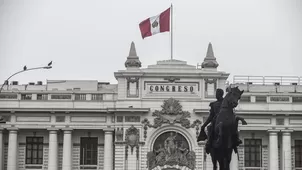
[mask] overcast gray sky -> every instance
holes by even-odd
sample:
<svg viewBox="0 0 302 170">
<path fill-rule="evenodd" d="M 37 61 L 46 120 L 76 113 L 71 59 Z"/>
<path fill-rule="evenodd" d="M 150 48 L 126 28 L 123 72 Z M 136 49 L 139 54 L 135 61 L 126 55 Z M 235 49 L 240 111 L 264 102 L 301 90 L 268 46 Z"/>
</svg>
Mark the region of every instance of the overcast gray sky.
<svg viewBox="0 0 302 170">
<path fill-rule="evenodd" d="M 19 70 L 25 65 L 29 68 L 46 64 L 52 60 L 54 69 L 48 70 L 26 72 L 15 77 L 10 80 L 17 80 L 23 83 L 50 80 L 78 80 L 85 79 L 115 82 L 113 72 L 124 69 L 124 63 L 128 54 L 131 41 L 135 42 L 138 54 L 143 66 L 154 64 L 159 60 L 170 59 L 170 52 L 169 33 L 158 34 L 143 40 L 141 37 L 138 24 L 144 19 L 158 14 L 166 9 L 173 3 L 174 11 L 174 58 L 187 61 L 191 66 L 202 62 L 205 56 L 208 43 L 212 42 L 215 55 L 220 65 L 218 69 L 236 75 L 289 75 L 302 76 L 302 0 L 296 0 L 185 0 L 154 0 L 150 1 L 134 0 L 107 1 L 101 0 L 0 0 L 0 84 L 10 75 Z"/>
</svg>

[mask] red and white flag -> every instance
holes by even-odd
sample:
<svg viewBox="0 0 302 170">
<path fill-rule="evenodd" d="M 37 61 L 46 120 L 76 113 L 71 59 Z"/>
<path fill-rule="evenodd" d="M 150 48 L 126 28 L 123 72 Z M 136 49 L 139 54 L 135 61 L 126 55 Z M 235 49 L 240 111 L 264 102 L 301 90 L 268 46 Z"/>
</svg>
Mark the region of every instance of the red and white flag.
<svg viewBox="0 0 302 170">
<path fill-rule="evenodd" d="M 170 31 L 170 8 L 168 8 L 168 9 L 156 16 L 151 17 L 141 22 L 139 25 L 141 33 L 143 39 L 150 36 L 157 34 L 157 33 L 168 32 Z"/>
</svg>

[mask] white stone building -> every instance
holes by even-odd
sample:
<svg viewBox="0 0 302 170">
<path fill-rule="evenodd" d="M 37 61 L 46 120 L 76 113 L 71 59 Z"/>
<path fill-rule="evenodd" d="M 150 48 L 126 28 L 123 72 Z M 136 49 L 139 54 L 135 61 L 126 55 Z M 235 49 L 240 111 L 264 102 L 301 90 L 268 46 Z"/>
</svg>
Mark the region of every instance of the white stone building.
<svg viewBox="0 0 302 170">
<path fill-rule="evenodd" d="M 10 82 L 10 85 L 5 85 L 0 95 L 0 114 L 7 123 L 0 124 L 0 169 L 17 170 L 42 170 L 66 170 L 77 169 L 94 170 L 98 169 L 109 170 L 186 169 L 207 170 L 212 168 L 210 157 L 204 153 L 204 143 L 196 143 L 196 137 L 199 132 L 200 123 L 204 121 L 209 112 L 209 103 L 215 100 L 215 90 L 219 88 L 226 89 L 228 73 L 217 70 L 218 65 L 210 43 L 207 54 L 200 68 L 195 66 L 189 65 L 184 61 L 174 60 L 158 61 L 156 65 L 151 65 L 146 68 L 142 68 L 133 43 L 132 43 L 129 55 L 126 60 L 125 65 L 126 69 L 113 73 L 118 83 L 112 84 L 95 81 L 48 80 L 46 84 L 34 83 L 19 86 L 17 82 Z M 240 125 L 240 138 L 244 141 L 239 150 L 239 161 L 234 157 L 232 163 L 232 169 L 249 170 L 281 170 L 302 169 L 302 78 L 296 77 L 259 77 L 235 76 L 233 85 L 237 85 L 245 91 L 235 112 L 246 119 L 248 125 Z"/>
</svg>

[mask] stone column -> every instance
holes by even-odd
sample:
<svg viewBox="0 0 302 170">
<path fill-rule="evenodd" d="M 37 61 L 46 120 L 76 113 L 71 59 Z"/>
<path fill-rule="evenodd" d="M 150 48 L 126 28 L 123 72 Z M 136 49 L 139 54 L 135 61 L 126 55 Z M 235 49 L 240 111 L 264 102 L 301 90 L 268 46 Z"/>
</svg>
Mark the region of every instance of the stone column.
<svg viewBox="0 0 302 170">
<path fill-rule="evenodd" d="M 3 128 L 0 128 L 0 170 L 3 170 L 4 168 L 4 160 L 3 162 L 4 158 L 3 153 L 4 153 L 3 138 Z"/>
<path fill-rule="evenodd" d="M 104 141 L 104 169 L 109 170 L 113 170 L 113 133 L 114 129 L 108 128 L 106 129 L 104 129 L 105 134 Z"/>
<path fill-rule="evenodd" d="M 233 170 L 238 170 L 239 168 L 239 164 L 237 154 L 233 151 L 232 155 L 232 159 L 230 165 L 230 169 Z"/>
<path fill-rule="evenodd" d="M 277 170 L 279 169 L 278 156 L 278 134 L 279 130 L 271 130 L 267 131 L 269 132 L 269 170 Z"/>
<path fill-rule="evenodd" d="M 18 169 L 17 162 L 17 151 L 18 147 L 17 132 L 18 129 L 16 128 L 8 128 L 9 132 L 8 150 L 7 165 L 7 170 L 16 170 Z"/>
<path fill-rule="evenodd" d="M 283 149 L 282 153 L 283 157 L 283 161 L 282 159 L 283 164 L 282 165 L 284 166 L 280 169 L 287 170 L 292 170 L 291 157 L 291 132 L 293 132 L 293 130 L 286 130 L 282 131 L 282 145 Z"/>
<path fill-rule="evenodd" d="M 48 170 L 58 170 L 58 140 L 57 133 L 58 129 L 52 128 L 47 130 L 49 130 L 49 144 L 48 161 Z"/>
<path fill-rule="evenodd" d="M 72 170 L 72 129 L 63 129 L 64 133 L 63 142 L 63 155 L 62 166 L 62 170 Z"/>
</svg>

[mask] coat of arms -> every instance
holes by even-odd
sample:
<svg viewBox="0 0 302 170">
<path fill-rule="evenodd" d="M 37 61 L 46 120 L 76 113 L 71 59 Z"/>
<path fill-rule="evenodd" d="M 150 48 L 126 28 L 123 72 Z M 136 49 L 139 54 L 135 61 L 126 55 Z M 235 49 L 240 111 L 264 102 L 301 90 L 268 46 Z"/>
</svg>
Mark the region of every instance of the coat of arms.
<svg viewBox="0 0 302 170">
<path fill-rule="evenodd" d="M 162 108 L 162 110 L 155 110 L 152 115 L 153 116 L 157 118 L 154 118 L 154 125 L 148 125 L 155 128 L 162 126 L 163 123 L 171 124 L 180 123 L 183 127 L 190 128 L 190 121 L 188 118 L 190 117 L 190 113 L 188 111 L 184 111 L 182 110 L 182 106 L 179 101 L 172 98 L 169 99 L 164 101 L 163 105 L 161 106 Z M 144 120 L 143 123 L 145 123 Z"/>
<path fill-rule="evenodd" d="M 127 147 L 130 146 L 131 148 L 131 153 L 133 152 L 133 148 L 138 146 L 139 142 L 139 130 L 132 125 L 129 129 L 126 130 L 126 141 Z"/>
<path fill-rule="evenodd" d="M 153 29 L 154 28 L 158 26 L 159 24 L 156 19 L 152 24 Z"/>
<path fill-rule="evenodd" d="M 162 107 L 162 110 L 155 110 L 152 115 L 154 117 L 154 124 L 152 125 L 149 121 L 148 119 L 144 119 L 142 122 L 144 125 L 144 138 L 148 137 L 147 136 L 147 131 L 148 127 L 151 127 L 156 128 L 160 127 L 164 124 L 173 124 L 178 123 L 182 126 L 186 128 L 190 128 L 197 127 L 198 131 L 198 127 L 201 123 L 201 121 L 197 119 L 191 124 L 189 119 L 187 118 L 190 118 L 190 112 L 182 110 L 182 106 L 178 100 L 171 98 L 167 99 L 169 100 L 164 100 Z M 196 133 L 198 137 L 198 132 L 196 132 Z"/>
</svg>

